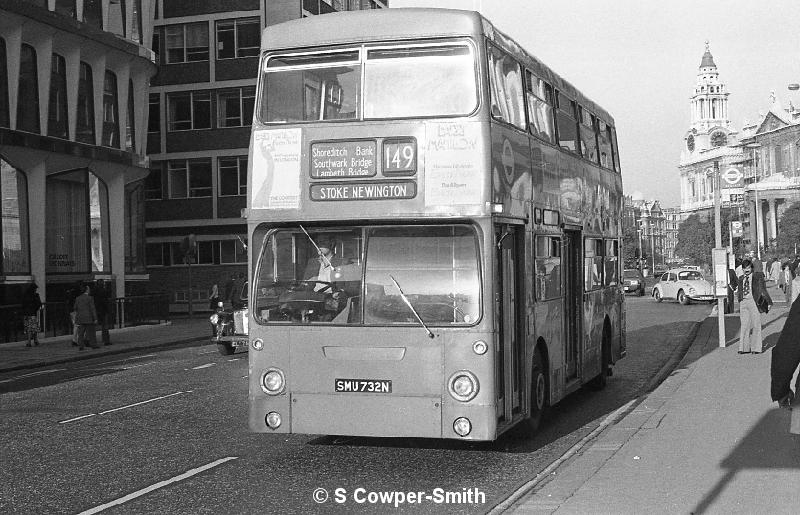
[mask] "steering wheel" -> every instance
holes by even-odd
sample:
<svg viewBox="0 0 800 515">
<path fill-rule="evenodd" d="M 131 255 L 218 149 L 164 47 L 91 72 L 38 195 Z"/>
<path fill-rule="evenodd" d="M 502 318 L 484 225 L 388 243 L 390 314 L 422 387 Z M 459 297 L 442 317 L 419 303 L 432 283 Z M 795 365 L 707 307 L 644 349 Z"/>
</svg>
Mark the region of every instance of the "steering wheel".
<svg viewBox="0 0 800 515">
<path fill-rule="evenodd" d="M 295 285 L 303 287 L 302 290 L 307 291 L 314 291 L 320 293 L 333 293 L 336 288 L 332 282 L 325 281 L 319 280 L 301 280 L 295 282 L 290 289 L 296 291 Z M 319 289 L 316 289 L 316 285 L 321 284 L 323 287 Z"/>
</svg>

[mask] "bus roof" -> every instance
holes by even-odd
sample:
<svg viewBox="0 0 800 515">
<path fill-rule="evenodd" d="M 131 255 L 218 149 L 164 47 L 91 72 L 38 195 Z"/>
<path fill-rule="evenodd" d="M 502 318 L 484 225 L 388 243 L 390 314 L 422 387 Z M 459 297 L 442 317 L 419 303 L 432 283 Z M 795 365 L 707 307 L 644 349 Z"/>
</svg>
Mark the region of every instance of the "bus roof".
<svg viewBox="0 0 800 515">
<path fill-rule="evenodd" d="M 466 36 L 486 36 L 516 58 L 536 75 L 599 116 L 608 123 L 614 125 L 613 119 L 608 112 L 582 94 L 579 90 L 521 47 L 518 43 L 497 29 L 478 12 L 464 10 L 429 8 L 392 8 L 385 9 L 350 11 L 339 12 L 293 20 L 270 26 L 263 30 L 261 48 L 263 52 L 333 45 L 356 44 L 370 42 Z"/>
</svg>

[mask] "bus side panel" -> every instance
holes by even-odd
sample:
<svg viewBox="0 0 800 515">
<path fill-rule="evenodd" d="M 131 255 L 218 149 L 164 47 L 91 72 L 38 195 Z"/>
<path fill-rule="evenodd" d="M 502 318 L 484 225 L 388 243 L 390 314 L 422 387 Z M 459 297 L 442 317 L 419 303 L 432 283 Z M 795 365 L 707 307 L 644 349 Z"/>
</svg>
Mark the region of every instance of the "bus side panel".
<svg viewBox="0 0 800 515">
<path fill-rule="evenodd" d="M 550 405 L 554 404 L 565 396 L 565 375 L 563 371 L 565 364 L 564 350 L 565 346 L 563 329 L 564 325 L 563 316 L 563 297 L 535 303 L 533 314 L 534 319 L 531 323 L 534 343 L 542 340 L 547 345 L 550 373 Z"/>
<path fill-rule="evenodd" d="M 491 124 L 491 131 L 492 203 L 503 204 L 503 214 L 507 216 L 520 217 L 530 217 L 529 211 L 533 193 L 533 183 L 531 173 L 531 159 L 529 138 L 527 134 L 494 121 Z"/>
</svg>

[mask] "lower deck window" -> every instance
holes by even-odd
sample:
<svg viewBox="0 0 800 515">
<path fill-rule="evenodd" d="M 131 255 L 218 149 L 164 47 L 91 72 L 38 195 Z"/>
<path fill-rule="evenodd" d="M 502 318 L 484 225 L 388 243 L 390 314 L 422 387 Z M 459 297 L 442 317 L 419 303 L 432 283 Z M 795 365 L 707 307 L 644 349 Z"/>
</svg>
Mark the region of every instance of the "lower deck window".
<svg viewBox="0 0 800 515">
<path fill-rule="evenodd" d="M 270 232 L 264 241 L 257 273 L 256 298 L 253 305 L 255 318 L 262 323 L 313 324 L 416 325 L 419 317 L 427 325 L 470 325 L 476 323 L 480 315 L 480 282 L 477 235 L 473 227 L 466 225 L 439 226 L 369 226 L 317 229 L 307 228 L 307 235 L 301 228 L 281 229 Z"/>
</svg>

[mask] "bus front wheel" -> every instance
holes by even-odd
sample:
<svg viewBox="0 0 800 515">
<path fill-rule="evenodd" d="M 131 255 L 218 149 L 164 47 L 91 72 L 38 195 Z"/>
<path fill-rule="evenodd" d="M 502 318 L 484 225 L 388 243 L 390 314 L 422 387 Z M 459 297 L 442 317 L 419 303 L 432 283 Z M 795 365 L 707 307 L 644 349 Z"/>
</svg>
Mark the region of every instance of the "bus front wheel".
<svg viewBox="0 0 800 515">
<path fill-rule="evenodd" d="M 530 412 L 530 417 L 526 421 L 526 426 L 528 430 L 532 432 L 538 430 L 545 416 L 549 403 L 549 384 L 546 369 L 547 366 L 543 356 L 541 350 L 537 348 L 534 355 L 532 368 L 531 385 Z"/>
</svg>

